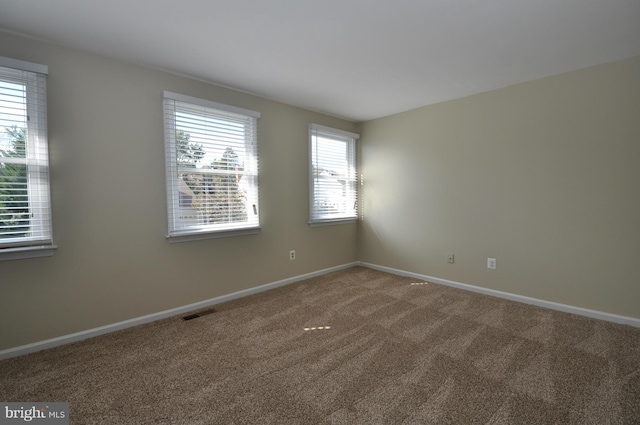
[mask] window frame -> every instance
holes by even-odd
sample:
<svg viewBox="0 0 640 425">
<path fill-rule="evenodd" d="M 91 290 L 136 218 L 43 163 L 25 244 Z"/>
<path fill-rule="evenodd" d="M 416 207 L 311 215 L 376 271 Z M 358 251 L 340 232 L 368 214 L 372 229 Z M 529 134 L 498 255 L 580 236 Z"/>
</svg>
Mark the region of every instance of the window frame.
<svg viewBox="0 0 640 425">
<path fill-rule="evenodd" d="M 163 91 L 163 110 L 165 153 L 165 171 L 167 195 L 167 217 L 168 231 L 166 237 L 169 242 L 182 242 L 205 239 L 255 234 L 260 233 L 258 159 L 258 143 L 257 130 L 260 113 L 246 109 L 167 91 Z M 180 167 L 178 163 L 177 138 L 176 112 L 183 108 L 190 107 L 201 108 L 204 116 L 208 112 L 215 115 L 228 115 L 230 122 L 234 118 L 246 120 L 246 125 L 250 125 L 249 134 L 244 140 L 247 156 L 246 161 L 250 161 L 249 170 L 241 174 L 253 182 L 248 186 L 253 202 L 246 206 L 248 218 L 246 222 L 215 224 L 198 224 L 188 225 L 180 221 L 180 208 L 183 208 L 184 196 L 181 196 L 180 185 L 180 178 L 173 178 L 180 173 Z M 220 174 L 213 171 L 199 171 L 192 174 Z M 249 219 L 252 213 L 254 217 Z"/>
<path fill-rule="evenodd" d="M 358 190 L 357 167 L 357 148 L 356 141 L 360 138 L 359 134 L 354 133 L 318 124 L 312 123 L 309 126 L 309 139 L 308 143 L 309 149 L 309 225 L 313 227 L 318 226 L 353 223 L 358 220 L 359 198 Z M 354 202 L 354 208 L 334 214 L 322 213 L 316 207 L 316 186 L 317 180 L 314 174 L 314 162 L 318 152 L 314 150 L 314 137 L 319 136 L 337 141 L 342 141 L 347 144 L 346 148 L 345 159 L 348 167 L 347 176 L 347 184 L 348 182 L 346 197 L 351 197 L 351 200 L 345 199 L 345 205 L 349 202 Z"/>
<path fill-rule="evenodd" d="M 23 85 L 25 90 L 24 106 L 26 111 L 25 158 L 14 158 L 0 161 L 4 163 L 24 164 L 26 168 L 28 201 L 30 218 L 30 229 L 35 228 L 38 236 L 25 236 L 8 239 L 4 243 L 0 238 L 0 261 L 52 256 L 56 247 L 53 241 L 53 232 L 51 198 L 50 192 L 51 188 L 49 173 L 50 167 L 49 162 L 47 124 L 47 81 L 48 70 L 47 66 L 0 56 L 0 67 L 6 70 L 0 77 L 2 81 L 15 83 Z M 10 76 L 8 70 L 12 70 L 22 74 L 21 76 Z"/>
</svg>

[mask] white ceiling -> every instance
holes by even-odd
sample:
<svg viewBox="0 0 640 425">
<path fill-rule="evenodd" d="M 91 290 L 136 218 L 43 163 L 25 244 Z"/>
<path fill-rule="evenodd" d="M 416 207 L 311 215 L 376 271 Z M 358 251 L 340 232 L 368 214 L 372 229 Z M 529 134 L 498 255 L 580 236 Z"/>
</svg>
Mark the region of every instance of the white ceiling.
<svg viewBox="0 0 640 425">
<path fill-rule="evenodd" d="M 629 57 L 640 55 L 640 0 L 239 0 L 49 0 L 0 0 L 0 28 L 64 46 L 197 78 L 293 105 L 357 121 L 366 120 L 543 77 Z"/>
</svg>

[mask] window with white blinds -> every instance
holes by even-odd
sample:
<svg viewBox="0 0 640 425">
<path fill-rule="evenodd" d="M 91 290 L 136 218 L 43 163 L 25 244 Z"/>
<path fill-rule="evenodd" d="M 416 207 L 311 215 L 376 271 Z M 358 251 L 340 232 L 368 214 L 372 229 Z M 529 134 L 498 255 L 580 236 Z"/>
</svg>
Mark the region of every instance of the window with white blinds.
<svg viewBox="0 0 640 425">
<path fill-rule="evenodd" d="M 182 241 L 194 239 L 255 233 L 259 232 L 257 122 L 261 114 L 257 112 L 169 92 L 164 92 L 164 122 L 168 215 L 168 237 L 170 241 Z"/>
<path fill-rule="evenodd" d="M 52 255 L 53 248 L 49 180 L 48 144 L 47 139 L 46 78 L 48 70 L 46 66 L 0 57 L 0 260 Z"/>
<path fill-rule="evenodd" d="M 330 224 L 357 220 L 357 183 L 356 160 L 356 141 L 360 135 L 315 124 L 310 124 L 309 128 L 310 152 L 310 224 Z"/>
</svg>

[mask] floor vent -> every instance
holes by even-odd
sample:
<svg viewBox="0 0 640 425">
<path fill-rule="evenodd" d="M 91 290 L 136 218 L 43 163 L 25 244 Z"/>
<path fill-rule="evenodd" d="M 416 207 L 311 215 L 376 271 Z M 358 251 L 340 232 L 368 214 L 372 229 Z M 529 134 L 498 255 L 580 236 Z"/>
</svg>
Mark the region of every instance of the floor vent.
<svg viewBox="0 0 640 425">
<path fill-rule="evenodd" d="M 210 314 L 215 313 L 215 311 L 214 309 L 210 309 L 208 310 L 207 310 L 192 314 L 185 316 L 182 317 L 183 320 L 186 321 L 198 318 L 199 317 Z"/>
</svg>

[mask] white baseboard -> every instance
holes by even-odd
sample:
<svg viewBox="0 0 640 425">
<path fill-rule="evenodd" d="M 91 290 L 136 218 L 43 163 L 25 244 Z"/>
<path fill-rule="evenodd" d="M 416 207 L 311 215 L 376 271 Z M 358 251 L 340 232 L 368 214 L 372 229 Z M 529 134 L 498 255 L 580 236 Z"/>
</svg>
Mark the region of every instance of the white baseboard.
<svg viewBox="0 0 640 425">
<path fill-rule="evenodd" d="M 214 298 L 183 306 L 135 318 L 63 336 L 0 351 L 0 360 L 6 359 L 82 340 L 123 329 L 182 314 L 250 295 L 318 276 L 359 265 L 358 261 L 317 271 L 281 280 Z"/>
<path fill-rule="evenodd" d="M 356 266 L 361 266 L 386 272 L 397 275 L 411 277 L 421 280 L 497 297 L 569 313 L 640 328 L 640 319 L 597 311 L 538 299 L 476 286 L 378 265 L 364 262 L 353 262 L 281 280 L 214 298 L 183 306 L 103 326 L 67 335 L 0 351 L 0 360 L 35 352 L 78 341 L 162 319 L 179 315 L 268 290 L 332 272 Z"/>
<path fill-rule="evenodd" d="M 612 314 L 553 302 L 490 289 L 420 274 L 368 263 L 364 262 L 359 262 L 360 266 L 366 267 L 398 275 L 416 278 L 420 280 L 427 281 L 461 289 L 519 302 L 538 306 L 564 312 L 631 326 L 640 328 L 640 319 Z"/>
</svg>

